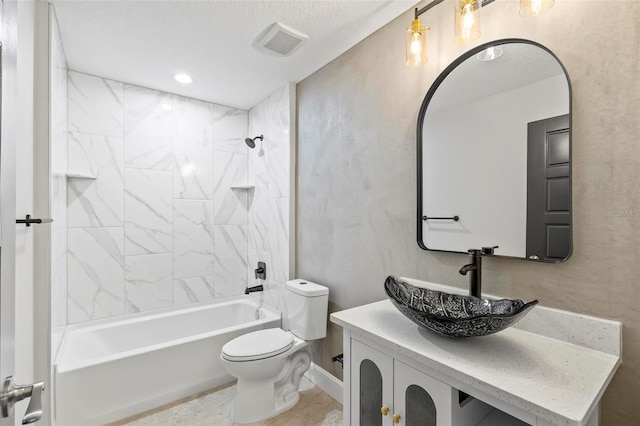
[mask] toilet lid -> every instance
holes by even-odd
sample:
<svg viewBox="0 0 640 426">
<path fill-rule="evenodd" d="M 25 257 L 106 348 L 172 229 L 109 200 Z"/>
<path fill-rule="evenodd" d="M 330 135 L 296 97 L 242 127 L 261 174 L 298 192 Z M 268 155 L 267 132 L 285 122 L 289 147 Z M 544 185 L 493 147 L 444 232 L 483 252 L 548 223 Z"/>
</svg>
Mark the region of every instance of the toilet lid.
<svg viewBox="0 0 640 426">
<path fill-rule="evenodd" d="M 225 344 L 222 349 L 222 355 L 225 359 L 233 361 L 247 361 L 268 358 L 283 353 L 293 346 L 294 339 L 292 334 L 284 331 L 279 328 L 272 328 L 251 332 L 236 338 Z"/>
</svg>

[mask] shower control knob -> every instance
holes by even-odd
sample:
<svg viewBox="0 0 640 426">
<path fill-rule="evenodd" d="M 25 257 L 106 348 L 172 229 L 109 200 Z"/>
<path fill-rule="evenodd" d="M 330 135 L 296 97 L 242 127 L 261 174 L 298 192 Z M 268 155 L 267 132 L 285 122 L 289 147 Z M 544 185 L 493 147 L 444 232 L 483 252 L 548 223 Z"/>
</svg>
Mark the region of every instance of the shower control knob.
<svg viewBox="0 0 640 426">
<path fill-rule="evenodd" d="M 258 267 L 255 271 L 255 278 L 258 279 L 266 280 L 266 264 L 267 263 L 259 261 L 261 262 L 258 262 Z"/>
</svg>

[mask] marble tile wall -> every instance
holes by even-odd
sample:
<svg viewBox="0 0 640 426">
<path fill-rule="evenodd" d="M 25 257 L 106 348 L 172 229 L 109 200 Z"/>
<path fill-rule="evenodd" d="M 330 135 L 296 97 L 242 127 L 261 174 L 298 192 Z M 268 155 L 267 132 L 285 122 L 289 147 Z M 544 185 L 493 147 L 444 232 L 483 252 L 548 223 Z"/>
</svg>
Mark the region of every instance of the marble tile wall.
<svg viewBox="0 0 640 426">
<path fill-rule="evenodd" d="M 249 227 L 248 231 L 249 269 L 248 280 L 250 284 L 259 284 L 253 274 L 258 261 L 267 262 L 267 280 L 264 293 L 257 297 L 262 297 L 265 302 L 281 310 L 286 318 L 286 306 L 284 298 L 284 283 L 290 279 L 289 238 L 291 226 L 290 221 L 290 209 L 291 197 L 290 178 L 292 158 L 291 142 L 292 134 L 291 106 L 294 102 L 295 86 L 288 84 L 249 110 L 249 133 L 252 137 L 264 134 L 262 145 L 258 140 L 255 149 L 249 151 L 249 181 L 255 185 L 255 190 L 249 193 Z"/>
<path fill-rule="evenodd" d="M 60 148 L 56 155 L 68 162 L 60 167 L 66 171 L 95 177 L 95 179 L 68 179 L 66 214 L 68 244 L 67 261 L 62 263 L 68 268 L 66 307 L 60 307 L 60 317 L 67 323 L 74 323 L 242 294 L 247 284 L 249 232 L 249 191 L 230 189 L 233 184 L 246 184 L 248 180 L 248 150 L 243 141 L 247 134 L 248 112 L 212 104 L 76 72 L 68 71 L 68 148 L 65 154 Z"/>
<path fill-rule="evenodd" d="M 66 322 L 67 302 L 66 292 L 67 278 L 67 264 L 66 260 L 67 246 L 67 184 L 65 174 L 67 170 L 67 65 L 55 15 L 52 18 L 50 62 L 50 90 L 51 106 L 50 125 L 51 143 L 50 171 L 51 175 L 50 186 L 50 196 L 51 216 L 54 220 L 51 227 L 51 323 L 53 328 L 64 326 Z"/>
</svg>

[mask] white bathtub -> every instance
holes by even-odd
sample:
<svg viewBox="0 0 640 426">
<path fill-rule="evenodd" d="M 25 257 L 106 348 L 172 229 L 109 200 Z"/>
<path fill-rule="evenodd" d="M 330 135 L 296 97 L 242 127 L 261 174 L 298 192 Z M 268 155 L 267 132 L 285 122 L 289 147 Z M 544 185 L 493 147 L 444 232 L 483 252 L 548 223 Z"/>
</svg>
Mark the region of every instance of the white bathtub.
<svg viewBox="0 0 640 426">
<path fill-rule="evenodd" d="M 224 369 L 219 358 L 220 350 L 226 342 L 246 332 L 266 328 L 281 327 L 281 313 L 267 306 L 259 307 L 258 302 L 247 296 L 239 296 L 214 302 L 141 314 L 68 326 L 55 362 L 55 416 L 57 426 L 85 426 L 102 424 L 121 419 L 216 386 L 230 382 L 234 379 Z M 255 319 L 258 308 L 261 318 Z"/>
</svg>

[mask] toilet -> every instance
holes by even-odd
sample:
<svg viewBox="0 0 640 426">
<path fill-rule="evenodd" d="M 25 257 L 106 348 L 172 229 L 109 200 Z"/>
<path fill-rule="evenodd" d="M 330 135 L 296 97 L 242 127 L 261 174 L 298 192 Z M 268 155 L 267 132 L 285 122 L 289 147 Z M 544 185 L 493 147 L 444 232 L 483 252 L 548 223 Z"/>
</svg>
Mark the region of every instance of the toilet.
<svg viewBox="0 0 640 426">
<path fill-rule="evenodd" d="M 309 369 L 311 358 L 307 347 L 312 341 L 325 337 L 328 306 L 328 288 L 305 280 L 298 279 L 287 282 L 285 298 L 289 331 L 279 328 L 267 329 L 251 332 L 233 339 L 223 346 L 220 356 L 223 365 L 230 374 L 237 378 L 237 388 L 232 407 L 231 418 L 235 423 L 251 423 L 261 421 L 279 414 L 293 407 L 299 400 L 299 385 L 303 374 Z"/>
</svg>

